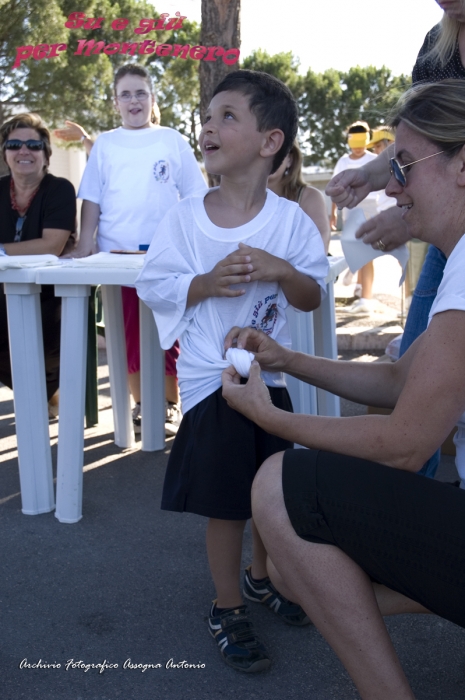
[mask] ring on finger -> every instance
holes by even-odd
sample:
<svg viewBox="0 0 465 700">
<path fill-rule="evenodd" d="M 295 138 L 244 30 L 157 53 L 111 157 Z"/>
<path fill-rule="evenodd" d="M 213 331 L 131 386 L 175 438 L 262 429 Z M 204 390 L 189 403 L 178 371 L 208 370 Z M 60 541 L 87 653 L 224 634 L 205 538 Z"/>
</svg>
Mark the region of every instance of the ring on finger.
<svg viewBox="0 0 465 700">
<path fill-rule="evenodd" d="M 382 252 L 384 252 L 386 249 L 386 244 L 380 239 L 377 243 L 377 248 Z"/>
</svg>

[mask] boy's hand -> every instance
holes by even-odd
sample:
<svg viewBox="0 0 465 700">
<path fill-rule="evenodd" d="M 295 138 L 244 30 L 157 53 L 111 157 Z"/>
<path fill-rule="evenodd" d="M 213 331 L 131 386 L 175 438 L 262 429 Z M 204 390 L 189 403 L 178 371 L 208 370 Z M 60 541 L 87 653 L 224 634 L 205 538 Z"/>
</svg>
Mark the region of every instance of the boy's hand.
<svg viewBox="0 0 465 700">
<path fill-rule="evenodd" d="M 256 361 L 259 363 L 261 368 L 267 371 L 284 371 L 292 353 L 292 351 L 283 347 L 263 332 L 249 327 L 245 328 L 233 327 L 225 337 L 224 346 L 225 351 L 231 347 L 235 347 L 247 350 L 254 353 Z"/>
<path fill-rule="evenodd" d="M 283 283 L 292 273 L 293 268 L 288 262 L 265 251 L 265 250 L 251 247 L 243 243 L 239 243 L 239 252 L 247 255 L 251 262 L 252 268 L 249 281 L 267 281 Z"/>
<path fill-rule="evenodd" d="M 283 259 L 270 254 L 264 250 L 251 247 L 239 242 L 239 253 L 247 254 L 251 261 L 253 269 L 247 281 L 259 281 L 278 282 L 289 303 L 296 308 L 303 311 L 312 311 L 320 305 L 321 295 L 319 286 L 313 279 L 296 270 L 290 263 Z"/>
<path fill-rule="evenodd" d="M 240 251 L 235 251 L 217 263 L 213 269 L 208 273 L 198 276 L 193 279 L 189 289 L 187 301 L 187 307 L 193 306 L 210 297 L 237 297 L 245 294 L 245 289 L 230 289 L 231 285 L 247 283 L 251 281 L 251 273 L 253 269 L 250 256 Z"/>
</svg>

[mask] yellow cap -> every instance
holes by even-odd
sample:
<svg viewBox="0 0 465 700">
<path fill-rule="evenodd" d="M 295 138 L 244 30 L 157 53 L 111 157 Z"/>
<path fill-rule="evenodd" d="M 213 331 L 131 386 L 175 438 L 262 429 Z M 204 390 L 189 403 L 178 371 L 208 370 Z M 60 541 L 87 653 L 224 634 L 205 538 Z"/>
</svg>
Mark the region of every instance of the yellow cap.
<svg viewBox="0 0 465 700">
<path fill-rule="evenodd" d="M 395 138 L 392 132 L 385 129 L 375 129 L 373 131 L 372 140 L 367 144 L 367 148 L 372 148 L 376 144 L 383 140 L 387 140 L 394 143 Z"/>
</svg>

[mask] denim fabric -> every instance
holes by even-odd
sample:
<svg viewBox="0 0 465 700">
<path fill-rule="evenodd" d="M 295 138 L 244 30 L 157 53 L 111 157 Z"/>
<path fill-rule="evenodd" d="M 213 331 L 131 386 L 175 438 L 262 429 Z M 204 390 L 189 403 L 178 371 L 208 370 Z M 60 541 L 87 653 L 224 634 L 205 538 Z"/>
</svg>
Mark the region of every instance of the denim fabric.
<svg viewBox="0 0 465 700">
<path fill-rule="evenodd" d="M 400 348 L 400 356 L 402 356 L 421 333 L 427 328 L 428 318 L 433 302 L 436 297 L 438 288 L 442 280 L 445 265 L 447 260 L 444 254 L 434 246 L 430 244 L 416 288 L 413 294 L 412 299 Z M 419 473 L 433 479 L 440 461 L 440 449 L 425 464 Z"/>
</svg>

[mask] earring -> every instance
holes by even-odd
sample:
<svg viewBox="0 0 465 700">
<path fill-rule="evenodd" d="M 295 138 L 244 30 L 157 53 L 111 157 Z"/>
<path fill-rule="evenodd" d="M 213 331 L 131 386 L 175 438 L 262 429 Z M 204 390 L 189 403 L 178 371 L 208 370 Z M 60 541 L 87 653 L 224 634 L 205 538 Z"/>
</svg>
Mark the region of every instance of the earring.
<svg viewBox="0 0 465 700">
<path fill-rule="evenodd" d="M 289 173 L 289 167 L 285 169 L 284 174 L 286 177 Z"/>
</svg>

